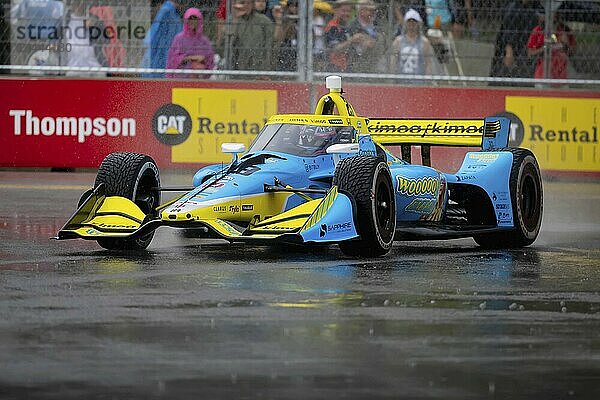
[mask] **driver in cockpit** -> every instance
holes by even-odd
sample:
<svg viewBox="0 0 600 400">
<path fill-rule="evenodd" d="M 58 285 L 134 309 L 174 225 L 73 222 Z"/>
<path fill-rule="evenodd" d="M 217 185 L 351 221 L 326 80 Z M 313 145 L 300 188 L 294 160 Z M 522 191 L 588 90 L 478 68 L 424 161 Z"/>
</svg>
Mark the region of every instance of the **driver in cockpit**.
<svg viewBox="0 0 600 400">
<path fill-rule="evenodd" d="M 301 129 L 299 135 L 299 140 L 298 145 L 305 147 L 321 147 L 329 142 L 336 135 L 336 131 L 334 127 L 324 126 L 304 125 Z"/>
<path fill-rule="evenodd" d="M 310 147 L 314 146 L 315 136 L 315 131 L 316 127 L 313 125 L 302 125 L 299 132 L 298 139 L 298 145 L 304 147 Z"/>
</svg>

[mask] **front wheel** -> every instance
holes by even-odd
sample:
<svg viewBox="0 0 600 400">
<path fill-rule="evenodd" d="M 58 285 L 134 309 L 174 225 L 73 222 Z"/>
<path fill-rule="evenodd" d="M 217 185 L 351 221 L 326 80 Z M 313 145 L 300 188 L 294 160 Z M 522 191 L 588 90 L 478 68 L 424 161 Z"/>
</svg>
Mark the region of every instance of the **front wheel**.
<svg viewBox="0 0 600 400">
<path fill-rule="evenodd" d="M 356 222 L 360 238 L 342 242 L 339 245 L 343 253 L 351 256 L 374 257 L 383 255 L 389 252 L 392 246 L 396 225 L 396 212 L 395 197 L 390 170 L 387 164 L 377 157 L 369 157 L 357 156 L 341 160 L 336 168 L 333 179 L 333 185 L 337 185 L 339 190 L 348 194 L 354 199 Z"/>
<path fill-rule="evenodd" d="M 159 170 L 154 160 L 150 156 L 134 153 L 121 152 L 110 154 L 104 159 L 99 168 L 94 187 L 104 183 L 107 196 L 118 196 L 127 198 L 132 201 L 147 215 L 153 216 L 160 203 L 160 191 L 156 188 L 160 187 Z M 151 241 L 154 233 L 153 232 L 145 236 L 134 239 L 106 238 L 98 240 L 99 245 L 106 249 L 113 250 L 142 250 L 147 248 Z"/>
<path fill-rule="evenodd" d="M 541 226 L 543 210 L 543 192 L 541 176 L 538 164 L 532 152 L 527 149 L 513 148 L 507 150 L 513 153 L 513 160 L 509 184 L 513 215 L 514 229 L 508 231 L 474 236 L 476 243 L 485 248 L 517 248 L 532 244 L 538 236 Z"/>
</svg>

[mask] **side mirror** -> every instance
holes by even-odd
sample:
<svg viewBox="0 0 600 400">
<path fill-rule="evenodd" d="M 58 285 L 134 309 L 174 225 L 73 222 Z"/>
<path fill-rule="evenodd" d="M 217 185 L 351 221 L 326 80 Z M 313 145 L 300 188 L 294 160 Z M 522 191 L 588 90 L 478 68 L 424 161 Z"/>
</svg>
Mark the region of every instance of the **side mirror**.
<svg viewBox="0 0 600 400">
<path fill-rule="evenodd" d="M 237 154 L 242 153 L 246 150 L 245 145 L 246 144 L 240 143 L 222 143 L 221 148 L 221 152 L 226 153 Z"/>
<path fill-rule="evenodd" d="M 330 146 L 325 150 L 329 154 L 337 154 L 358 153 L 359 151 L 359 144 L 357 143 L 343 143 L 339 144 L 335 144 Z"/>
<path fill-rule="evenodd" d="M 329 146 L 326 150 L 327 153 L 333 155 L 333 160 L 335 167 L 341 159 L 349 156 L 349 154 L 355 154 L 359 153 L 359 143 L 342 143 L 340 144 L 336 144 Z"/>
<path fill-rule="evenodd" d="M 240 143 L 222 143 L 221 147 L 221 151 L 226 154 L 229 153 L 233 154 L 232 163 L 232 164 L 236 164 L 238 160 L 238 153 L 242 153 L 246 150 L 245 145 L 246 144 Z"/>
</svg>

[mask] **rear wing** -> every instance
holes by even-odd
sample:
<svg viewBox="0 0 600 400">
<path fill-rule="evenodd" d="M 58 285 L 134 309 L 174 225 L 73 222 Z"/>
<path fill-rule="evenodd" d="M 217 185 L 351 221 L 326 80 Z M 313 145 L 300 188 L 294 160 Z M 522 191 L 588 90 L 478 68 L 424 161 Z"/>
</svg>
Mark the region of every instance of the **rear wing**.
<svg viewBox="0 0 600 400">
<path fill-rule="evenodd" d="M 484 150 L 492 150 L 507 147 L 510 128 L 510 120 L 503 117 L 488 117 L 484 119 L 455 120 L 397 119 L 369 119 L 367 129 L 374 142 L 384 145 L 393 145 L 410 144 L 419 145 L 423 144 L 445 146 L 480 147 Z"/>
</svg>

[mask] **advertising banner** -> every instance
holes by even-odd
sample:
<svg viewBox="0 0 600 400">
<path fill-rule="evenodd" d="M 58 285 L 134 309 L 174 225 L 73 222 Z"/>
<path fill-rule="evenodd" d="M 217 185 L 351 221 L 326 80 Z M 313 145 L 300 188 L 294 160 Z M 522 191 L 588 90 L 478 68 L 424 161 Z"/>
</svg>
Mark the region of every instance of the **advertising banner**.
<svg viewBox="0 0 600 400">
<path fill-rule="evenodd" d="M 277 91 L 273 90 L 202 89 L 186 89 L 174 88 L 172 92 L 173 105 L 178 105 L 191 116 L 191 131 L 182 132 L 181 139 L 171 150 L 171 162 L 176 163 L 209 163 L 228 162 L 232 156 L 221 153 L 221 144 L 228 142 L 244 143 L 247 149 L 270 116 L 277 113 Z"/>
<path fill-rule="evenodd" d="M 64 79 L 58 78 L 0 78 L 0 167 L 97 168 L 107 154 L 119 151 L 139 152 L 152 156 L 162 168 L 197 168 L 210 163 L 229 162 L 230 156 L 221 153 L 220 144 L 227 142 L 243 143 L 248 147 L 269 117 L 277 113 L 310 113 L 310 103 L 327 91 L 324 86 L 290 82 L 185 81 Z M 373 119 L 418 119 L 424 121 L 446 119 L 479 120 L 485 116 L 502 115 L 511 119 L 511 146 L 529 147 L 536 155 L 544 172 L 600 174 L 600 149 L 598 143 L 598 117 L 600 106 L 600 92 L 585 91 L 517 89 L 405 87 L 394 85 L 364 85 L 346 84 L 344 95 L 353 105 L 358 114 Z M 460 167 L 466 151 L 477 148 L 433 146 L 431 155 L 433 166 L 451 174 Z M 420 162 L 419 146 L 413 146 L 413 162 Z M 428 128 L 435 132 L 448 127 L 433 124 Z M 391 147 L 397 156 L 400 148 Z"/>
<path fill-rule="evenodd" d="M 600 145 L 598 139 L 598 124 L 600 117 L 600 99 L 571 99 L 548 97 L 506 96 L 506 110 L 519 119 L 520 123 L 513 124 L 512 145 L 529 148 L 535 153 L 541 168 L 560 171 L 581 171 L 600 172 Z"/>
<path fill-rule="evenodd" d="M 278 113 L 308 112 L 308 86 L 303 84 L 267 82 L 263 83 L 206 81 L 194 82 L 127 80 L 58 79 L 0 79 L 0 92 L 4 94 L 0 100 L 0 167 L 97 168 L 106 155 L 112 152 L 125 151 L 148 154 L 156 160 L 161 167 L 198 168 L 209 163 L 228 162 L 232 156 L 221 153 L 220 145 L 224 142 L 240 142 L 249 145 L 270 115 Z"/>
</svg>

